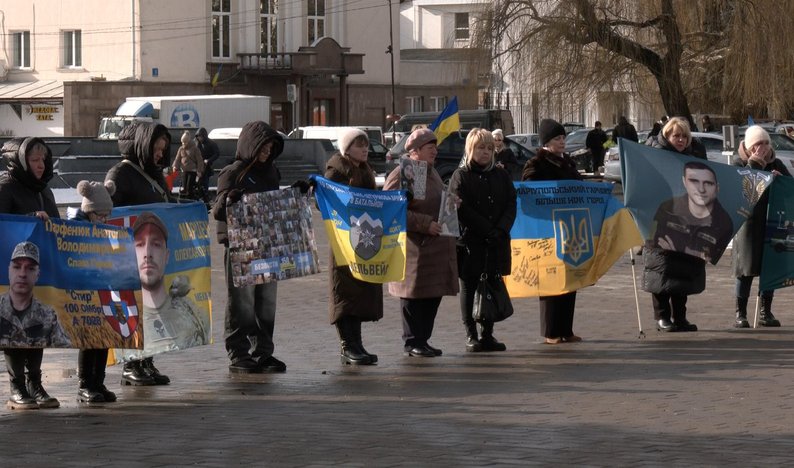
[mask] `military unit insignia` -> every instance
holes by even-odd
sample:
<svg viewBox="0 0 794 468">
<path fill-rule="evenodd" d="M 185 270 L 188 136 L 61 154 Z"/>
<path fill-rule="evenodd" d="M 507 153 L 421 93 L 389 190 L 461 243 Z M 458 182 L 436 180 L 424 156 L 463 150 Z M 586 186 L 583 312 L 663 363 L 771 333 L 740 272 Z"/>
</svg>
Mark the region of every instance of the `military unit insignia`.
<svg viewBox="0 0 794 468">
<path fill-rule="evenodd" d="M 384 231 L 383 224 L 380 219 L 373 219 L 367 212 L 358 217 L 351 215 L 350 220 L 350 241 L 356 254 L 364 260 L 368 260 L 374 257 L 381 249 L 381 243 Z"/>
<path fill-rule="evenodd" d="M 138 325 L 138 311 L 133 290 L 127 290 L 123 291 L 102 290 L 98 291 L 105 318 L 111 326 L 113 330 L 124 338 L 130 337 L 135 331 Z"/>
</svg>

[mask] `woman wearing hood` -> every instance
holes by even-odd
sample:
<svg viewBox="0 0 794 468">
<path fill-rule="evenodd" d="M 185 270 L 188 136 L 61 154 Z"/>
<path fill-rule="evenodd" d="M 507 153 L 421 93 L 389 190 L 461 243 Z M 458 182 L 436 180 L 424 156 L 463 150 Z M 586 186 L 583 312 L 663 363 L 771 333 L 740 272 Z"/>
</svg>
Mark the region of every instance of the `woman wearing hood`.
<svg viewBox="0 0 794 468">
<path fill-rule="evenodd" d="M 35 216 L 43 220 L 60 217 L 52 191 L 46 186 L 53 175 L 53 160 L 51 151 L 41 138 L 17 138 L 7 141 L 2 148 L 2 153 L 7 165 L 8 171 L 0 175 L 0 213 Z M 50 396 L 43 387 L 41 365 L 43 357 L 43 348 L 24 349 L 4 349 L 5 361 L 12 393 L 6 405 L 11 409 L 57 408 L 59 404 L 58 400 Z"/>
<path fill-rule="evenodd" d="M 733 265 L 736 278 L 736 315 L 734 328 L 748 328 L 747 309 L 753 278 L 760 275 L 767 218 L 767 210 L 769 198 L 769 189 L 762 194 L 751 215 L 737 232 L 733 242 Z M 776 158 L 770 143 L 770 136 L 762 127 L 755 125 L 747 129 L 744 140 L 740 143 L 738 153 L 739 157 L 734 160 L 734 165 L 770 172 L 775 175 L 791 176 L 784 163 Z M 771 306 L 774 295 L 774 290 L 759 291 L 761 306 L 761 312 L 758 324 L 767 327 L 780 327 L 780 322 L 772 315 Z"/>
<path fill-rule="evenodd" d="M 281 176 L 274 162 L 283 150 L 283 138 L 265 122 L 257 121 L 247 123 L 241 131 L 234 161 L 223 169 L 219 175 L 217 187 L 218 192 L 212 211 L 214 217 L 217 221 L 217 240 L 225 246 L 224 259 L 228 298 L 225 316 L 225 346 L 231 362 L 229 372 L 240 373 L 286 372 L 286 365 L 273 356 L 274 347 L 273 340 L 277 292 L 277 282 L 237 287 L 233 286 L 226 221 L 226 207 L 238 202 L 244 193 L 255 193 L 278 190 Z"/>
<path fill-rule="evenodd" d="M 112 195 L 113 206 L 118 207 L 132 206 L 153 203 L 174 201 L 167 188 L 162 169 L 170 167 L 170 135 L 166 127 L 160 124 L 144 122 L 135 122 L 121 130 L 118 143 L 123 159 L 109 170 L 104 182 L 113 181 L 117 191 Z M 141 360 L 133 360 L 124 364 L 121 381 L 121 385 L 164 385 L 169 383 L 170 379 L 156 368 L 151 357 Z"/>
<path fill-rule="evenodd" d="M 171 169 L 175 172 L 182 171 L 182 195 L 192 199 L 196 199 L 197 179 L 201 178 L 204 171 L 204 160 L 189 131 L 184 131 L 181 137 L 181 146 L 178 150 Z"/>
</svg>

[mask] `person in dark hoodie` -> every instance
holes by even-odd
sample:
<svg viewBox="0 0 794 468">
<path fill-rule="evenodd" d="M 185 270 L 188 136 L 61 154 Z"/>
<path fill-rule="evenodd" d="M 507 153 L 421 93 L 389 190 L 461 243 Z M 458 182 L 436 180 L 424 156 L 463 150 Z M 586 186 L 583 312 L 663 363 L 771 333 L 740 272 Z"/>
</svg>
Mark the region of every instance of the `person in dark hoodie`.
<svg viewBox="0 0 794 468">
<path fill-rule="evenodd" d="M 144 122 L 134 122 L 120 131 L 118 144 L 123 159 L 109 170 L 104 182 L 113 181 L 117 191 L 112 195 L 113 205 L 117 207 L 130 206 L 162 202 L 174 202 L 173 197 L 169 194 L 162 169 L 170 167 L 170 135 L 166 127 L 160 124 Z M 121 381 L 121 385 L 164 385 L 169 383 L 170 379 L 156 368 L 151 357 L 141 360 L 133 360 L 124 364 Z"/>
<path fill-rule="evenodd" d="M 282 137 L 265 122 L 253 121 L 244 126 L 239 137 L 234 161 L 223 169 L 219 175 L 217 187 L 218 192 L 211 212 L 217 221 L 217 241 L 225 245 L 224 259 L 228 298 L 225 314 L 225 345 L 230 361 L 229 372 L 237 373 L 286 372 L 286 365 L 273 356 L 274 347 L 273 340 L 277 293 L 277 282 L 237 287 L 233 285 L 231 263 L 228 245 L 226 207 L 238 203 L 244 193 L 255 193 L 278 190 L 281 176 L 273 161 L 283 152 L 284 143 Z"/>
<path fill-rule="evenodd" d="M 213 165 L 220 155 L 218 145 L 208 137 L 208 132 L 203 126 L 197 130 L 196 137 L 198 146 L 204 161 L 204 170 L 202 173 L 200 182 L 204 190 L 204 200 L 206 204 L 209 200 L 208 194 L 209 192 L 209 180 L 213 173 Z"/>
<path fill-rule="evenodd" d="M 41 138 L 16 138 L 8 141 L 1 148 L 8 170 L 0 176 L 0 213 L 35 216 L 43 220 L 60 217 L 53 193 L 46 185 L 53 176 L 53 154 Z M 12 394 L 6 404 L 11 409 L 56 408 L 60 405 L 59 401 L 48 394 L 42 385 L 42 376 L 41 365 L 43 357 L 43 348 L 26 349 L 3 349 Z M 27 379 L 25 372 L 27 368 Z"/>
</svg>

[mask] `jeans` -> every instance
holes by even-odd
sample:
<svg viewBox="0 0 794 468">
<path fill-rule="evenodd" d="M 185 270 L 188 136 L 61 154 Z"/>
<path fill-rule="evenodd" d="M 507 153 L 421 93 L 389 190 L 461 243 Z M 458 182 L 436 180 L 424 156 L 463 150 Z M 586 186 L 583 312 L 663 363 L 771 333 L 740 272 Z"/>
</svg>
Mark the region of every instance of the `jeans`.
<svg viewBox="0 0 794 468">
<path fill-rule="evenodd" d="M 736 279 L 736 285 L 735 289 L 737 298 L 749 298 L 752 286 L 753 276 L 741 276 Z M 765 290 L 763 291 L 759 291 L 759 295 L 765 297 L 774 297 L 774 290 Z"/>
<path fill-rule="evenodd" d="M 233 287 L 231 264 L 228 247 L 224 254 L 228 298 L 225 316 L 225 344 L 228 355 L 232 363 L 251 358 L 260 362 L 272 355 L 274 350 L 273 338 L 277 297 L 277 282 L 241 287 Z"/>
</svg>

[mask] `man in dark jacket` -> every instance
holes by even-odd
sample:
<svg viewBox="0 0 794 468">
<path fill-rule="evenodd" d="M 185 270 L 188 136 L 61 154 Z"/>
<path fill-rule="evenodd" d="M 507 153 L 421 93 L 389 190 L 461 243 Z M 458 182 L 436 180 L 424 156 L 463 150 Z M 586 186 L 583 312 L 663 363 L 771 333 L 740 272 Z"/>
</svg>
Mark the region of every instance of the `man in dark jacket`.
<svg viewBox="0 0 794 468">
<path fill-rule="evenodd" d="M 602 123 L 599 121 L 595 121 L 595 128 L 590 131 L 587 136 L 585 145 L 590 150 L 592 163 L 592 169 L 595 173 L 604 163 L 604 158 L 606 150 L 604 146 L 607 140 L 607 135 L 602 129 Z"/>
<path fill-rule="evenodd" d="M 168 192 L 162 170 L 170 166 L 170 135 L 166 127 L 160 124 L 136 122 L 122 129 L 119 135 L 119 147 L 123 160 L 110 169 L 105 180 L 114 182 L 116 190 L 112 197 L 114 207 L 120 207 L 174 201 Z M 164 385 L 169 383 L 170 379 L 158 371 L 151 357 L 141 360 L 133 360 L 125 363 L 121 380 L 122 385 Z"/>
<path fill-rule="evenodd" d="M 237 373 L 286 372 L 286 365 L 273 356 L 274 347 L 273 340 L 277 292 L 277 282 L 237 287 L 233 285 L 231 259 L 229 255 L 226 208 L 240 201 L 243 194 L 279 190 L 280 173 L 274 162 L 283 150 L 283 138 L 265 122 L 250 122 L 243 127 L 239 138 L 234 162 L 224 168 L 219 175 L 217 188 L 218 192 L 212 212 L 217 222 L 217 240 L 226 246 L 224 257 L 228 299 L 225 314 L 225 346 L 231 362 L 229 372 Z"/>
<path fill-rule="evenodd" d="M 198 147 L 201 152 L 204 162 L 205 168 L 202 174 L 201 180 L 201 184 L 204 190 L 204 198 L 205 204 L 209 200 L 208 196 L 209 184 L 209 180 L 213 173 L 212 169 L 213 165 L 220 155 L 218 145 L 212 140 L 208 136 L 207 130 L 203 127 L 198 129 L 196 135 L 196 139 L 198 143 Z"/>
<path fill-rule="evenodd" d="M 621 116 L 618 122 L 613 131 L 613 139 L 616 143 L 620 137 L 634 142 L 638 142 L 638 135 L 635 127 L 631 124 L 630 124 L 625 116 Z"/>
</svg>

